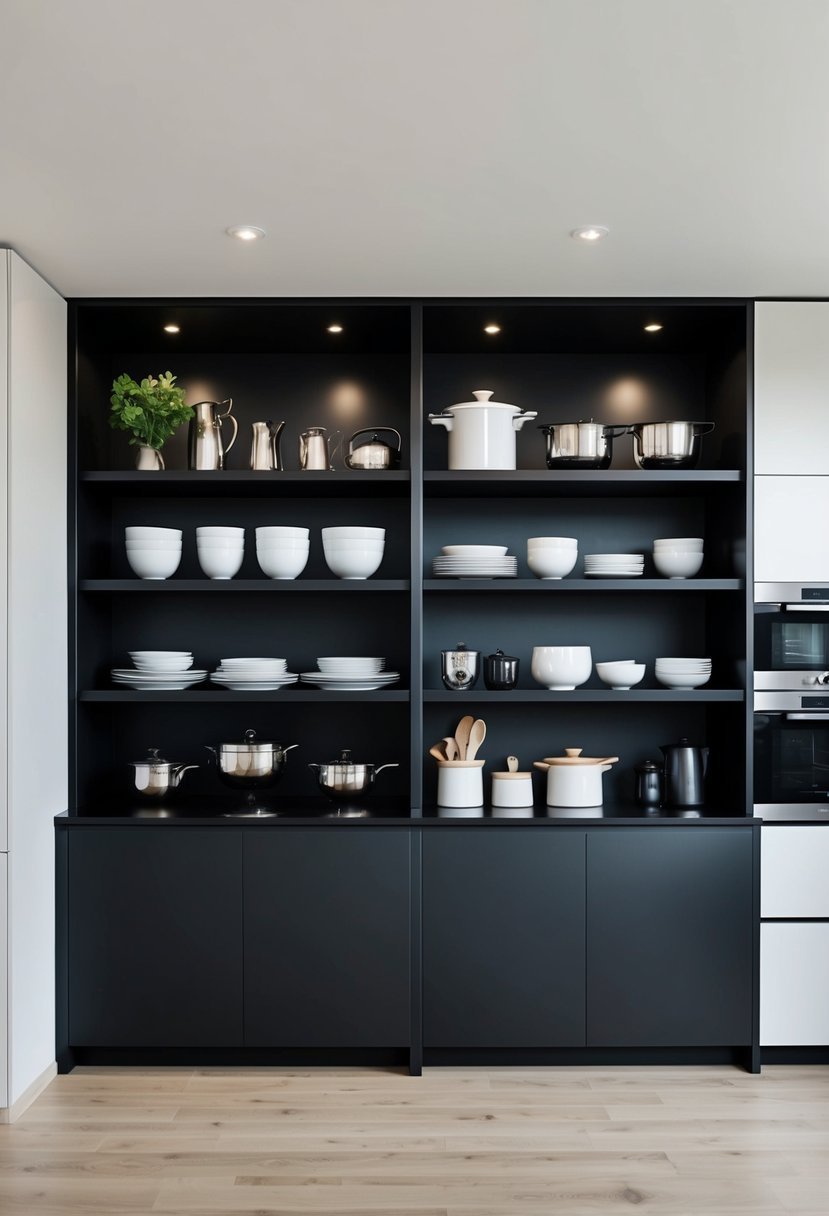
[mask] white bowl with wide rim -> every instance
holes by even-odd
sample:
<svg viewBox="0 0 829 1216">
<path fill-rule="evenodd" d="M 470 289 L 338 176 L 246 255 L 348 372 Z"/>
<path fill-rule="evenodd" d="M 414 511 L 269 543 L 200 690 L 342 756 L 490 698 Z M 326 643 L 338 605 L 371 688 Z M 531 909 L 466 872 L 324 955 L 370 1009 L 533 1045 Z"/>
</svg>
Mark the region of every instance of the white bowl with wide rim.
<svg viewBox="0 0 829 1216">
<path fill-rule="evenodd" d="M 308 549 L 282 549 L 276 548 L 264 549 L 257 547 L 257 561 L 261 569 L 269 578 L 277 580 L 292 580 L 298 577 L 307 566 L 309 555 Z"/>
<path fill-rule="evenodd" d="M 256 545 L 257 551 L 264 551 L 279 550 L 285 552 L 291 551 L 296 552 L 309 552 L 310 548 L 310 542 L 308 539 L 296 538 L 284 538 L 262 539 L 257 538 Z"/>
<path fill-rule="evenodd" d="M 658 573 L 669 579 L 682 579 L 694 577 L 701 569 L 704 558 L 703 552 L 670 550 L 668 549 L 658 550 L 653 551 L 653 562 Z"/>
<path fill-rule="evenodd" d="M 278 538 L 308 540 L 310 536 L 310 528 L 278 525 L 257 526 L 255 532 L 257 541 L 277 539 Z"/>
<path fill-rule="evenodd" d="M 614 661 L 612 662 L 597 662 L 595 666 L 596 672 L 600 680 L 615 690 L 628 690 L 642 681 L 646 671 L 646 664 L 632 661 Z"/>
<path fill-rule="evenodd" d="M 534 646 L 531 663 L 531 673 L 534 679 L 549 690 L 558 691 L 569 691 L 586 682 L 592 673 L 592 654 L 589 646 L 552 646 Z"/>
<path fill-rule="evenodd" d="M 559 580 L 568 575 L 574 568 L 578 559 L 578 549 L 560 548 L 543 548 L 545 549 L 529 550 L 527 556 L 527 563 L 532 573 L 540 579 L 553 580 Z"/>
<path fill-rule="evenodd" d="M 197 554 L 200 567 L 205 576 L 212 580 L 230 580 L 240 571 L 244 557 L 243 549 L 233 550 L 234 549 L 200 547 Z"/>
<path fill-rule="evenodd" d="M 245 530 L 243 527 L 230 526 L 201 526 L 196 528 L 197 541 L 200 538 L 244 538 Z"/>
<path fill-rule="evenodd" d="M 151 542 L 150 547 L 156 543 L 176 541 L 181 543 L 183 534 L 181 529 L 151 526 L 125 526 L 125 540 L 129 542 L 133 541 Z"/>
<path fill-rule="evenodd" d="M 343 540 L 367 540 L 376 542 L 385 541 L 385 528 L 354 526 L 332 526 L 321 529 L 323 542 Z"/>
<path fill-rule="evenodd" d="M 383 559 L 383 551 L 375 549 L 349 550 L 325 548 L 325 560 L 328 567 L 338 578 L 349 580 L 364 580 L 372 576 L 379 568 Z"/>
<path fill-rule="evenodd" d="M 562 537 L 534 537 L 528 539 L 527 544 L 528 549 L 562 548 L 563 549 L 578 549 L 578 541 L 576 538 Z"/>
<path fill-rule="evenodd" d="M 151 549 L 132 549 L 127 552 L 128 564 L 136 576 L 143 580 L 164 580 L 172 576 L 179 567 L 181 559 L 181 550 Z"/>
</svg>

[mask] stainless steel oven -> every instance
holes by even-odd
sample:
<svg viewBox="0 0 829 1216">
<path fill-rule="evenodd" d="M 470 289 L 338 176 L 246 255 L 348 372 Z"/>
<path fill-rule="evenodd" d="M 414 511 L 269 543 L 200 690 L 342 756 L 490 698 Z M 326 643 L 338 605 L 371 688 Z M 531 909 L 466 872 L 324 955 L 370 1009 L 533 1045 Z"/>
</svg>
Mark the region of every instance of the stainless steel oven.
<svg viewBox="0 0 829 1216">
<path fill-rule="evenodd" d="M 755 586 L 754 690 L 796 690 L 829 684 L 829 584 L 761 584 Z"/>
</svg>

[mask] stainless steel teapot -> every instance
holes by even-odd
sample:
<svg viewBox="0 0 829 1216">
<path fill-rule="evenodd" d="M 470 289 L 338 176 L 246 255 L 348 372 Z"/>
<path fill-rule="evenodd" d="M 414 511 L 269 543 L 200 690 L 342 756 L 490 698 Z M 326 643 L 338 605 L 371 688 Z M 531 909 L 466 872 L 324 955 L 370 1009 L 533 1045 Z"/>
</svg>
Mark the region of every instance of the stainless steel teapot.
<svg viewBox="0 0 829 1216">
<path fill-rule="evenodd" d="M 337 440 L 341 437 L 341 431 L 336 431 L 329 437 L 325 427 L 310 427 L 300 435 L 299 446 L 300 469 L 305 470 L 324 470 L 329 471 L 333 469 L 332 458 L 338 446 Z"/>
<path fill-rule="evenodd" d="M 344 457 L 344 463 L 348 468 L 358 470 L 384 470 L 395 469 L 399 467 L 401 457 L 402 439 L 400 433 L 394 428 L 382 426 L 375 428 L 364 428 L 354 433 L 349 440 L 347 452 Z M 385 433 L 396 437 L 396 448 L 380 439 L 379 433 Z M 355 448 L 354 443 L 361 435 L 371 435 L 370 441 Z"/>
<path fill-rule="evenodd" d="M 251 470 L 256 471 L 283 470 L 283 466 L 280 443 L 282 434 L 286 424 L 284 420 L 276 424 L 269 420 L 252 422 L 252 431 L 250 465 Z"/>
<path fill-rule="evenodd" d="M 146 759 L 129 763 L 134 771 L 134 787 L 137 793 L 144 798 L 158 800 L 167 797 L 178 788 L 185 773 L 198 768 L 198 765 L 186 765 L 167 761 L 160 757 L 158 748 L 150 748 Z"/>
<path fill-rule="evenodd" d="M 235 442 L 238 432 L 238 422 L 232 414 L 232 398 L 219 403 L 210 401 L 199 402 L 193 406 L 194 415 L 189 424 L 188 441 L 188 465 L 190 470 L 219 470 L 224 468 L 224 458 Z M 231 439 L 225 448 L 222 437 L 222 424 L 225 420 L 229 421 L 234 430 Z"/>
</svg>

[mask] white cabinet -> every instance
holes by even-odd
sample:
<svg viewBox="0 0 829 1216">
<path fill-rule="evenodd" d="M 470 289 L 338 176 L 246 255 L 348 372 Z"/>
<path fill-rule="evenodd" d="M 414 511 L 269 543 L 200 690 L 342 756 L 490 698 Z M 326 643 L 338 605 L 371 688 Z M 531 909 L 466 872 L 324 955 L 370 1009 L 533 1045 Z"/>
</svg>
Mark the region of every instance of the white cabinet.
<svg viewBox="0 0 829 1216">
<path fill-rule="evenodd" d="M 754 480 L 755 507 L 754 512 L 754 577 L 756 582 L 829 582 L 829 477 L 785 476 L 756 476 Z"/>
<path fill-rule="evenodd" d="M 755 305 L 755 380 L 754 387 L 755 447 L 755 474 L 829 475 L 829 302 L 768 302 Z"/>
<path fill-rule="evenodd" d="M 829 923 L 764 923 L 761 927 L 760 1046 L 823 1046 L 829 1044 Z"/>
<path fill-rule="evenodd" d="M 762 829 L 761 868 L 761 918 L 829 919 L 829 825 L 780 825 L 766 824 Z"/>
</svg>

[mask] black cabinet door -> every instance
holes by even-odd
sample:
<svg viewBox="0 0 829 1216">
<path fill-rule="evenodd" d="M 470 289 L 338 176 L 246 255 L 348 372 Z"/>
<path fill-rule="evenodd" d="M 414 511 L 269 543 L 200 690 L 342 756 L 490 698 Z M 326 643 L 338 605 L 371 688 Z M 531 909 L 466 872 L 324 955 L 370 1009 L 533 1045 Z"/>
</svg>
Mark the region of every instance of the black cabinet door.
<svg viewBox="0 0 829 1216">
<path fill-rule="evenodd" d="M 587 856 L 587 1040 L 589 1046 L 697 1046 L 749 1044 L 751 1040 L 752 966 L 752 831 L 738 827 L 687 828 L 627 827 L 618 829 L 604 828 L 589 834 Z"/>
<path fill-rule="evenodd" d="M 69 1042 L 75 1046 L 228 1046 L 242 1043 L 242 943 L 241 832 L 230 830 L 166 827 L 84 829 L 70 832 L 68 876 L 69 1000 Z"/>
<path fill-rule="evenodd" d="M 410 1026 L 410 834 L 407 830 L 340 826 L 336 828 L 286 829 L 246 834 L 244 853 L 245 893 L 245 1041 L 247 1045 L 358 1047 L 409 1046 Z"/>
<path fill-rule="evenodd" d="M 436 1047 L 524 1047 L 584 1045 L 585 919 L 584 910 L 585 832 L 567 830 L 436 828 L 423 832 L 423 1044 Z"/>
</svg>

